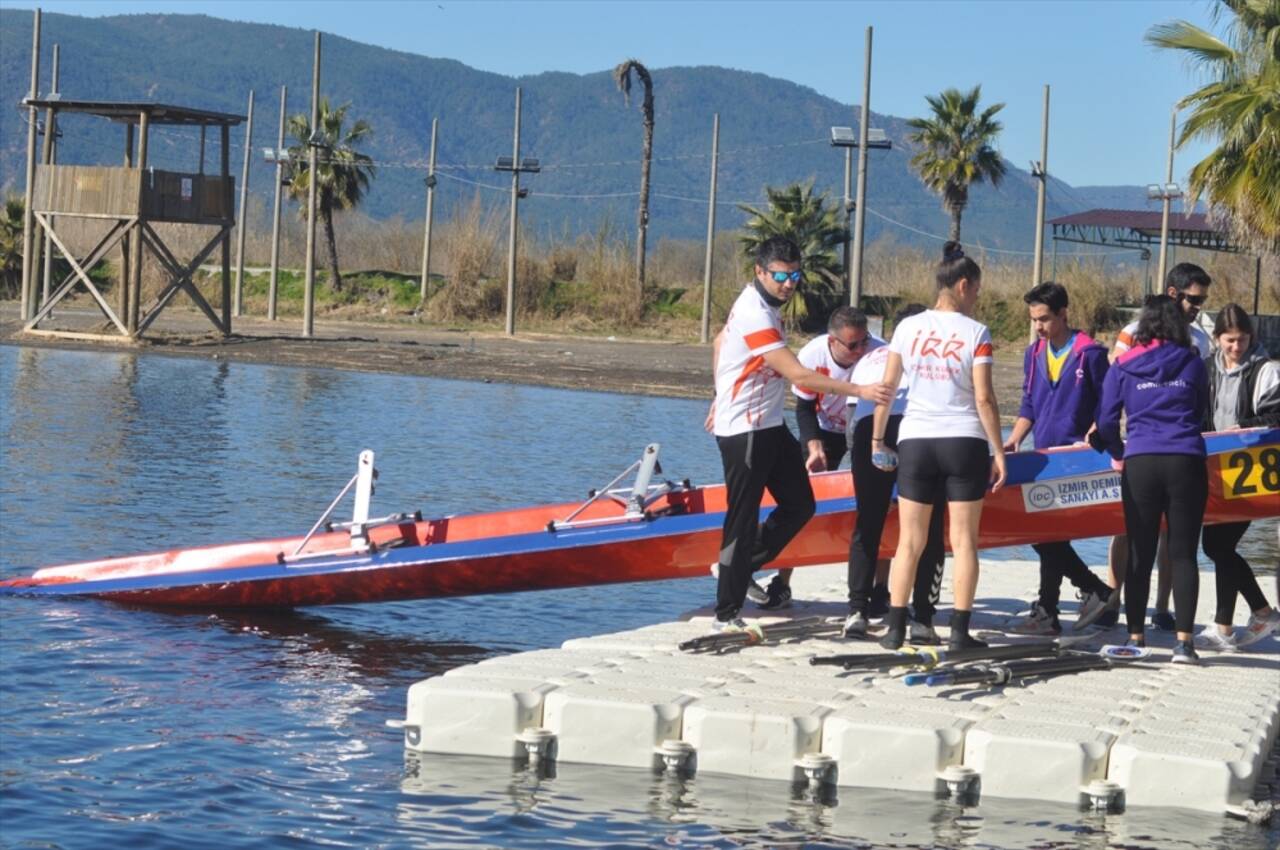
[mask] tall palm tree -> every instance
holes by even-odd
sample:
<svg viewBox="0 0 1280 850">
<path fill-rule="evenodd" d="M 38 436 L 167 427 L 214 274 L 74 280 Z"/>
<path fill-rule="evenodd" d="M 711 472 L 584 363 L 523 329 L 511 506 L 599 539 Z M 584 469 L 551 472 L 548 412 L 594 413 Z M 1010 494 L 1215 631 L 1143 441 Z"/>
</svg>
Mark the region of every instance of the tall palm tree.
<svg viewBox="0 0 1280 850">
<path fill-rule="evenodd" d="M 332 287 L 336 291 L 342 289 L 333 221 L 334 211 L 356 208 L 363 199 L 375 172 L 372 158 L 355 149 L 372 135 L 372 127 L 363 120 L 355 121 L 348 129 L 344 127 L 350 103 L 332 109 L 327 98 L 322 98 L 319 105 L 319 134 L 317 156 L 317 212 L 323 224 L 328 253 Z M 288 121 L 289 133 L 297 142 L 289 148 L 290 162 L 290 196 L 303 204 L 301 212 L 305 217 L 310 175 L 307 144 L 313 137 L 309 114 L 295 114 Z"/>
<path fill-rule="evenodd" d="M 950 238 L 959 241 L 962 214 L 968 202 L 969 188 L 974 183 L 988 182 L 997 188 L 1007 169 L 998 151 L 992 146 L 1003 125 L 993 117 L 1003 108 L 1004 103 L 997 103 L 979 112 L 980 86 L 976 86 L 966 93 L 950 87 L 937 96 L 925 96 L 933 114 L 930 118 L 912 118 L 906 123 L 915 130 L 907 138 L 919 148 L 910 161 L 927 187 L 941 196 L 943 209 L 951 215 Z"/>
<path fill-rule="evenodd" d="M 652 77 L 646 67 L 636 59 L 627 59 L 614 69 L 613 77 L 627 104 L 630 104 L 631 74 L 635 73 L 644 87 L 644 98 L 641 106 L 643 119 L 643 152 L 638 217 L 636 272 L 638 294 L 642 294 L 645 283 L 645 267 L 646 237 L 649 215 L 649 201 L 650 177 L 654 123 L 654 107 Z"/>
<path fill-rule="evenodd" d="M 840 300 L 843 269 L 840 258 L 842 246 L 848 234 L 841 211 L 823 195 L 815 195 L 813 183 L 795 183 L 782 188 L 766 187 L 767 207 L 763 209 L 743 204 L 738 207 L 750 216 L 739 239 L 744 255 L 744 268 L 749 276 L 753 274 L 754 257 L 760 244 L 771 237 L 782 236 L 792 240 L 800 248 L 805 279 L 782 310 L 783 318 L 794 328 L 815 311 L 824 312 Z"/>
<path fill-rule="evenodd" d="M 1228 213 L 1241 237 L 1274 250 L 1280 247 L 1280 0 L 1220 0 L 1214 8 L 1215 23 L 1229 16 L 1226 40 L 1183 20 L 1152 26 L 1145 39 L 1157 47 L 1181 51 L 1210 75 L 1213 80 L 1182 99 L 1178 106 L 1192 109 L 1179 137 L 1179 148 L 1195 138 L 1217 141 L 1219 146 L 1191 169 L 1188 191 L 1194 202 L 1205 194 L 1213 206 Z"/>
<path fill-rule="evenodd" d="M 15 194 L 7 194 L 0 212 L 0 296 L 11 297 L 18 295 L 20 290 L 23 246 L 22 238 L 25 203 L 23 197 Z"/>
</svg>

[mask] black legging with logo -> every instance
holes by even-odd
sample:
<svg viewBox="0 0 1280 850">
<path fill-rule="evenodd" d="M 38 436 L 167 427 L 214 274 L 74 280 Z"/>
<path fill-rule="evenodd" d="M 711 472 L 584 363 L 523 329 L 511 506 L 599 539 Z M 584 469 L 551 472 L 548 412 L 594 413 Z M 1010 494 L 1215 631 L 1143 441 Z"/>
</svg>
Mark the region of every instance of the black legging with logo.
<svg viewBox="0 0 1280 850">
<path fill-rule="evenodd" d="M 716 608 L 717 619 L 728 620 L 737 616 L 744 603 L 751 574 L 774 559 L 815 513 L 815 502 L 800 444 L 784 424 L 776 427 L 717 438 L 724 470 L 727 504 L 723 526 Z M 762 526 L 759 522 L 760 503 L 766 488 L 777 504 Z"/>
<path fill-rule="evenodd" d="M 1126 618 L 1130 634 L 1141 634 L 1144 629 L 1150 585 L 1150 575 L 1155 559 L 1162 518 L 1167 523 L 1176 631 L 1190 633 L 1194 625 L 1199 585 L 1197 550 L 1207 499 L 1207 470 L 1204 456 L 1183 454 L 1144 454 L 1125 458 L 1122 479 L 1122 498 L 1130 551 L 1130 559 L 1124 585 Z"/>
</svg>

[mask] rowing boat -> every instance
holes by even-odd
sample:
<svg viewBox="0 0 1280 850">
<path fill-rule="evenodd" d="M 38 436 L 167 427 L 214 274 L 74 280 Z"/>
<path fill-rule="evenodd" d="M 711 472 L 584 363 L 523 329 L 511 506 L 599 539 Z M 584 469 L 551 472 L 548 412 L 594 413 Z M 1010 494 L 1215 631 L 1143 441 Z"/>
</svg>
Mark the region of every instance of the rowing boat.
<svg viewBox="0 0 1280 850">
<path fill-rule="evenodd" d="M 717 557 L 725 507 L 725 487 L 660 479 L 659 447 L 652 443 L 625 472 L 583 501 L 430 519 L 415 513 L 369 518 L 368 511 L 374 473 L 372 452 L 361 453 L 355 475 L 307 535 L 171 550 L 39 569 L 29 577 L 0 580 L 0 595 L 92 596 L 128 603 L 160 606 L 278 608 L 472 595 L 704 576 Z M 1111 469 L 1108 459 L 1085 446 L 1010 454 L 1007 486 L 987 497 L 980 532 L 980 547 L 987 548 L 1123 533 L 1119 474 Z M 1280 428 L 1233 431 L 1206 435 L 1210 488 L 1205 522 L 1211 524 L 1280 516 Z M 857 503 L 848 471 L 812 475 L 817 513 L 774 563 L 793 567 L 845 561 Z M 354 489 L 353 521 L 333 524 L 328 519 L 343 496 Z M 897 541 L 896 513 L 891 511 L 882 542 L 883 553 L 891 553 Z M 634 473 L 632 486 L 614 486 Z M 773 507 L 766 497 L 761 518 Z"/>
</svg>

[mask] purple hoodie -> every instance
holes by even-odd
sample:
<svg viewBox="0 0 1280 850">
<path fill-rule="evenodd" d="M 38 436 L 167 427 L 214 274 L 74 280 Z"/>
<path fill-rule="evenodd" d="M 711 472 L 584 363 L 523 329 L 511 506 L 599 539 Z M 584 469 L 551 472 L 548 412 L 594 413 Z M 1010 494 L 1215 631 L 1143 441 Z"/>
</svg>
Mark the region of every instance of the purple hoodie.
<svg viewBox="0 0 1280 850">
<path fill-rule="evenodd" d="M 1075 337 L 1071 349 L 1066 356 L 1057 386 L 1050 382 L 1046 354 L 1047 342 L 1041 338 L 1027 347 L 1024 357 L 1024 391 L 1019 416 L 1032 422 L 1035 447 L 1039 449 L 1068 445 L 1081 441 L 1094 423 L 1104 378 L 1108 370 L 1107 349 L 1082 332 L 1074 331 Z"/>
<path fill-rule="evenodd" d="M 1195 348 L 1178 346 L 1157 340 L 1145 346 L 1133 348 L 1120 355 L 1106 375 L 1097 421 L 1098 435 L 1106 449 L 1116 458 L 1147 454 L 1172 454 L 1205 455 L 1205 444 L 1200 432 L 1207 406 L 1208 391 L 1206 369 Z M 1121 441 L 1120 420 L 1122 408 L 1127 414 L 1127 441 Z"/>
</svg>

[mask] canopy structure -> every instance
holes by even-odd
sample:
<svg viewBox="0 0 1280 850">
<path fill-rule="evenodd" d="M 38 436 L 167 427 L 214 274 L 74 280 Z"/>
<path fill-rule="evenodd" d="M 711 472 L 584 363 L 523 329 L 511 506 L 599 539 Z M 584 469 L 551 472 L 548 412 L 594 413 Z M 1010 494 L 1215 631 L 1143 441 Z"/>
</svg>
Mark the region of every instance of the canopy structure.
<svg viewBox="0 0 1280 850">
<path fill-rule="evenodd" d="M 1162 215 L 1161 211 L 1095 209 L 1050 220 L 1055 266 L 1058 242 L 1140 249 L 1144 260 L 1149 260 L 1153 248 L 1158 250 L 1161 241 Z M 1229 235 L 1216 228 L 1203 213 L 1170 213 L 1167 244 L 1172 248 L 1180 247 L 1236 254 L 1249 254 L 1245 247 L 1234 242 Z M 1261 286 L 1261 256 L 1256 256 L 1253 314 L 1258 315 Z"/>
</svg>

